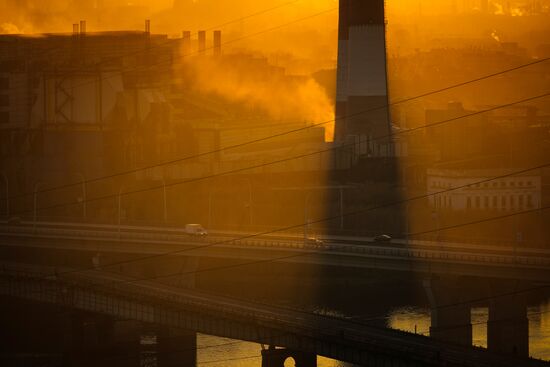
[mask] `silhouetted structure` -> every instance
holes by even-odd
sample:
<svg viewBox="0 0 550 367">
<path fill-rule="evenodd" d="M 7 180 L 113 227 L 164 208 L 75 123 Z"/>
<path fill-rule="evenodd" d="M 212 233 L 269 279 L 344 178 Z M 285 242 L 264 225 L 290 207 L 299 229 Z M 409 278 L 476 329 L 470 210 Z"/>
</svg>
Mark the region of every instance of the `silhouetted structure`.
<svg viewBox="0 0 550 367">
<path fill-rule="evenodd" d="M 370 1 L 348 0 L 340 0 L 338 64 L 335 141 L 341 143 L 356 143 L 355 155 L 377 156 L 392 156 L 392 148 L 388 138 L 384 139 L 391 131 L 388 103 L 388 95 L 386 65 L 385 19 L 384 0 Z"/>
</svg>

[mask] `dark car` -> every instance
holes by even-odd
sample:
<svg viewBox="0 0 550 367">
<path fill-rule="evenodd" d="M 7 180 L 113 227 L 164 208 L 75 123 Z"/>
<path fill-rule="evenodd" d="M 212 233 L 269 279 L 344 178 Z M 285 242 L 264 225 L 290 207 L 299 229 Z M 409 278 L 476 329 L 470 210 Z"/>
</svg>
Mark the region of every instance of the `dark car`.
<svg viewBox="0 0 550 367">
<path fill-rule="evenodd" d="M 392 240 L 391 236 L 383 234 L 381 235 L 377 235 L 379 236 L 374 237 L 374 241 L 377 242 L 390 242 Z"/>
</svg>

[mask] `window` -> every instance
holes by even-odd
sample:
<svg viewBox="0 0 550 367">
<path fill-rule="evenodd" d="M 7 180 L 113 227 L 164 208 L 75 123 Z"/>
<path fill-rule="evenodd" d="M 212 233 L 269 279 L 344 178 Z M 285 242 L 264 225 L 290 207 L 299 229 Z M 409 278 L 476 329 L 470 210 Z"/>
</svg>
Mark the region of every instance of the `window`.
<svg viewBox="0 0 550 367">
<path fill-rule="evenodd" d="M 9 106 L 10 102 L 9 99 L 9 95 L 5 94 L 1 94 L 0 97 L 0 107 L 4 107 Z"/>
<path fill-rule="evenodd" d="M 510 196 L 510 206 L 511 208 L 515 208 L 515 196 L 511 195 L 513 196 Z"/>
<path fill-rule="evenodd" d="M 520 196 L 519 197 L 519 207 L 522 208 L 524 207 L 524 196 L 522 195 Z"/>
<path fill-rule="evenodd" d="M 533 206 L 533 199 L 531 195 L 528 195 L 527 198 L 527 206 L 528 208 L 532 208 Z"/>
<path fill-rule="evenodd" d="M 501 206 L 504 210 L 507 206 L 507 203 L 506 196 L 502 196 L 501 199 Z"/>
<path fill-rule="evenodd" d="M 498 197 L 496 196 L 493 197 L 492 207 L 496 209 L 498 206 Z"/>
<path fill-rule="evenodd" d="M 480 197 L 476 197 L 476 208 L 480 208 L 481 204 L 481 199 Z"/>
<path fill-rule="evenodd" d="M 489 197 L 485 196 L 487 197 L 484 197 L 484 206 L 486 209 L 489 208 Z"/>
<path fill-rule="evenodd" d="M 467 199 L 467 209 L 471 209 L 472 205 L 472 202 L 471 197 L 468 196 Z"/>
</svg>

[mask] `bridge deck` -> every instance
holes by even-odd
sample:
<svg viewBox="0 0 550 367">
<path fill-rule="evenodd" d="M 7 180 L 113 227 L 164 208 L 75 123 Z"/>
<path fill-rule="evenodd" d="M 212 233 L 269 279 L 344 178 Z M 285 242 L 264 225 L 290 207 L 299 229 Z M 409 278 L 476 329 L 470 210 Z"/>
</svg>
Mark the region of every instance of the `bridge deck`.
<svg viewBox="0 0 550 367">
<path fill-rule="evenodd" d="M 81 251 L 99 250 L 107 252 L 146 254 L 164 254 L 258 261 L 270 259 L 288 262 L 359 268 L 371 268 L 433 274 L 431 273 L 462 275 L 541 282 L 550 282 L 550 252 L 543 249 L 522 249 L 518 251 L 504 248 L 499 251 L 481 246 L 476 248 L 469 244 L 437 244 L 425 242 L 403 243 L 378 243 L 369 238 L 350 238 L 340 237 L 318 244 L 305 242 L 298 237 L 272 236 L 253 237 L 249 234 L 219 233 L 203 238 L 188 236 L 177 230 L 166 228 L 119 227 L 106 225 L 50 223 L 36 225 L 0 226 L 0 237 L 2 246 L 23 246 Z"/>
<path fill-rule="evenodd" d="M 201 333 L 286 347 L 361 365 L 376 366 L 508 366 L 549 366 L 550 363 L 528 359 L 516 359 L 506 356 L 496 355 L 479 348 L 444 344 L 426 337 L 388 329 L 373 327 L 342 318 L 313 314 L 296 310 L 240 300 L 164 285 L 149 281 L 141 281 L 98 270 L 73 272 L 69 269 L 58 269 L 19 264 L 5 263 L 0 265 L 0 292 L 5 295 L 58 305 L 112 316 L 196 331 Z"/>
</svg>

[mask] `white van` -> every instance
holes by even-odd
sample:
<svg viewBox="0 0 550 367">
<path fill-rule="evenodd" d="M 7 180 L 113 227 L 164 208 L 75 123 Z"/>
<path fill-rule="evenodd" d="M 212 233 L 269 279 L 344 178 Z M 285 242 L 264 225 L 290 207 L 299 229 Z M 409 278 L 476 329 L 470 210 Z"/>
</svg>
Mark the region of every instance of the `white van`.
<svg viewBox="0 0 550 367">
<path fill-rule="evenodd" d="M 200 236 L 206 236 L 208 233 L 201 224 L 187 224 L 185 227 L 185 233 L 189 235 Z"/>
</svg>

